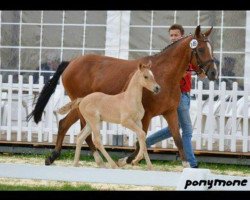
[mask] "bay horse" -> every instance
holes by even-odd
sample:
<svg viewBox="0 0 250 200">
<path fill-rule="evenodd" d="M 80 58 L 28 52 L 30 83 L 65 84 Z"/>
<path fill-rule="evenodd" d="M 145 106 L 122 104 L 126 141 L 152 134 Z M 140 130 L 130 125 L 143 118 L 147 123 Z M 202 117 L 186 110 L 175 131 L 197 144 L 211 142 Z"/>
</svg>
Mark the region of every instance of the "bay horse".
<svg viewBox="0 0 250 200">
<path fill-rule="evenodd" d="M 142 97 L 143 87 L 156 94 L 160 92 L 160 87 L 155 80 L 152 71 L 150 70 L 151 66 L 150 61 L 147 65 L 140 63 L 136 71 L 131 78 L 125 91 L 115 95 L 110 95 L 99 92 L 95 92 L 88 95 L 83 98 L 78 98 L 75 100 L 68 103 L 56 112 L 60 114 L 65 114 L 74 109 L 79 108 L 81 114 L 86 121 L 86 125 L 80 132 L 77 137 L 77 138 L 74 162 L 74 166 L 78 166 L 81 148 L 84 140 L 93 132 L 92 139 L 96 148 L 100 150 L 112 168 L 118 168 L 117 164 L 114 162 L 105 149 L 102 144 L 100 132 L 100 128 L 103 121 L 120 124 L 136 133 L 139 141 L 140 149 L 138 154 L 131 164 L 137 164 L 144 156 L 149 170 L 154 169 L 148 155 L 146 145 L 146 134 L 143 130 L 141 120 L 143 117 L 145 111 L 142 104 Z"/>
<path fill-rule="evenodd" d="M 68 62 L 62 62 L 53 76 L 44 86 L 39 96 L 34 109 L 27 117 L 27 121 L 33 117 L 37 124 L 41 119 L 44 109 L 56 87 L 60 77 L 62 74 L 62 82 L 66 92 L 72 101 L 79 97 L 84 97 L 89 94 L 95 92 L 101 92 L 112 95 L 120 93 L 124 87 L 131 73 L 135 70 L 139 63 L 147 63 L 150 59 L 152 62 L 152 70 L 158 83 L 161 88 L 161 92 L 156 96 L 146 90 L 143 91 L 142 102 L 145 112 L 144 116 L 142 120 L 143 130 L 147 132 L 151 119 L 156 116 L 161 115 L 166 119 L 176 145 L 179 151 L 181 160 L 186 160 L 183 150 L 182 142 L 179 130 L 177 110 L 181 95 L 180 86 L 180 81 L 188 69 L 189 63 L 197 67 L 194 71 L 198 74 L 205 73 L 210 81 L 218 78 L 218 70 L 213 57 L 213 50 L 208 39 L 213 27 L 202 33 L 200 25 L 196 27 L 193 35 L 189 35 L 169 45 L 160 52 L 154 55 L 147 56 L 133 60 L 126 60 L 105 56 L 89 54 L 78 57 Z M 49 157 L 45 158 L 45 165 L 49 165 L 53 163 L 55 159 L 59 157 L 62 147 L 63 140 L 67 131 L 71 125 L 81 118 L 82 122 L 85 120 L 81 117 L 78 108 L 69 112 L 64 118 L 59 121 L 59 125 L 57 138 L 55 148 Z M 103 165 L 103 161 L 94 145 L 90 135 L 86 138 L 86 142 L 90 148 L 96 161 L 99 166 Z M 131 162 L 137 154 L 139 149 L 139 145 L 136 145 L 135 151 L 129 156 L 119 160 L 119 165 L 121 166 Z M 84 128 L 85 123 L 81 123 Z"/>
</svg>

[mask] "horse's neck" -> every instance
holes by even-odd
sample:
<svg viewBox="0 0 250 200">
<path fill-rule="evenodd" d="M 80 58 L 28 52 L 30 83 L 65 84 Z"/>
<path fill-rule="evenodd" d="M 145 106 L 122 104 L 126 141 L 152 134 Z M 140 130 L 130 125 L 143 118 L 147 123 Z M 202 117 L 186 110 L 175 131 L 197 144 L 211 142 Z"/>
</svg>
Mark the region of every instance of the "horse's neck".
<svg viewBox="0 0 250 200">
<path fill-rule="evenodd" d="M 132 77 L 127 88 L 124 93 L 124 95 L 125 99 L 129 101 L 130 103 L 131 101 L 132 98 L 133 100 L 133 102 L 136 103 L 141 102 L 142 98 L 142 91 L 143 87 L 142 86 L 139 82 L 139 71 L 136 71 L 134 75 Z"/>
<path fill-rule="evenodd" d="M 168 79 L 172 77 L 173 78 L 178 81 L 181 80 L 187 69 L 187 67 L 190 61 L 191 55 L 191 50 L 189 46 L 189 44 L 191 37 L 186 37 L 188 38 L 184 38 L 176 44 L 172 44 L 175 45 L 171 47 L 171 46 L 158 55 L 154 57 L 154 61 L 153 62 L 157 63 L 156 67 L 162 67 L 161 75 L 162 74 L 168 76 L 168 77 Z M 169 77 L 169 75 L 171 75 L 171 77 Z M 186 50 L 181 50 L 184 49 Z"/>
</svg>

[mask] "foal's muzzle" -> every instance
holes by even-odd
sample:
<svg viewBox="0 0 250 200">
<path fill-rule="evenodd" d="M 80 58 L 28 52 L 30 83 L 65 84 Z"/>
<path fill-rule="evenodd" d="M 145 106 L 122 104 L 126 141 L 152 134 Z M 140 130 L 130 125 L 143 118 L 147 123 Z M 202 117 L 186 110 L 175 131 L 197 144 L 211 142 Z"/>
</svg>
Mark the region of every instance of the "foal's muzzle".
<svg viewBox="0 0 250 200">
<path fill-rule="evenodd" d="M 157 94 L 160 92 L 161 88 L 159 85 L 157 86 L 155 86 L 153 90 L 154 93 Z"/>
</svg>

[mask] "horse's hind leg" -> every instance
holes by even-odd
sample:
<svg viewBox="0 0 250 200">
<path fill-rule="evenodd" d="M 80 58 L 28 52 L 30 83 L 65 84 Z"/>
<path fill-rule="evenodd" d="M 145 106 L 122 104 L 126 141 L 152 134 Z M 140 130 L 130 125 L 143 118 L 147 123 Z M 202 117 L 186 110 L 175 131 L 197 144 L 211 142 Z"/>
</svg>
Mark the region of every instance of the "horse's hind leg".
<svg viewBox="0 0 250 200">
<path fill-rule="evenodd" d="M 71 110 L 64 118 L 60 120 L 59 124 L 58 133 L 55 149 L 52 152 L 50 156 L 45 159 L 45 165 L 51 165 L 60 155 L 61 150 L 63 141 L 67 131 L 79 118 L 78 110 L 76 108 L 75 110 Z M 95 160 L 98 166 L 105 166 L 102 159 L 94 145 L 90 134 L 86 139 L 86 142 L 90 148 L 93 153 Z M 84 126 L 86 124 L 81 123 L 84 128 Z M 85 122 L 84 118 L 83 121 Z"/>
<path fill-rule="evenodd" d="M 55 148 L 52 152 L 50 156 L 46 158 L 45 163 L 45 165 L 51 165 L 54 161 L 56 159 L 59 157 L 61 150 L 63 141 L 67 131 L 72 124 L 73 124 L 79 119 L 78 114 L 76 110 L 72 110 L 62 119 L 61 119 L 59 123 L 58 134 Z"/>
<path fill-rule="evenodd" d="M 177 110 L 173 110 L 172 112 L 168 112 L 168 113 L 163 115 L 163 117 L 167 120 L 169 128 L 173 137 L 176 146 L 177 146 L 182 162 L 183 167 L 190 167 L 189 163 L 187 162 L 183 147 L 182 139 L 180 134 L 178 121 L 178 117 Z"/>
<path fill-rule="evenodd" d="M 86 125 L 81 131 L 78 135 L 77 138 L 76 147 L 75 151 L 74 164 L 73 164 L 75 167 L 79 165 L 78 164 L 80 156 L 81 147 L 83 143 L 87 136 L 89 136 L 91 133 L 91 129 L 89 125 L 87 123 Z"/>
</svg>

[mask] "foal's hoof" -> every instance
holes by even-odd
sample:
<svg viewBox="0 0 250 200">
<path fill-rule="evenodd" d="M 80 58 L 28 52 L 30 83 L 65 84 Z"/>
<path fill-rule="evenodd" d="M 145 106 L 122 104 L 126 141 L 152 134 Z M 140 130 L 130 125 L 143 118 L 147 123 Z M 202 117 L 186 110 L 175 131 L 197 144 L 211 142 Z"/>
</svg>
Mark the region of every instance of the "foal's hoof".
<svg viewBox="0 0 250 200">
<path fill-rule="evenodd" d="M 151 165 L 146 168 L 150 171 L 154 170 L 153 166 Z"/>
<path fill-rule="evenodd" d="M 97 163 L 97 166 L 100 168 L 107 168 L 105 164 L 106 163 L 100 162 L 102 163 Z"/>
<path fill-rule="evenodd" d="M 119 167 L 115 164 L 116 165 L 112 165 L 111 168 L 114 169 L 118 169 Z"/>
<path fill-rule="evenodd" d="M 127 157 L 123 158 L 122 158 L 118 160 L 117 165 L 120 167 L 122 167 L 126 165 L 127 164 L 126 160 L 129 158 Z"/>
<path fill-rule="evenodd" d="M 182 161 L 182 166 L 185 168 L 190 168 L 190 166 L 189 162 L 185 161 Z"/>
<path fill-rule="evenodd" d="M 131 163 L 132 166 L 134 166 L 138 165 L 139 161 L 137 161 L 133 160 Z"/>
<path fill-rule="evenodd" d="M 74 163 L 73 166 L 75 167 L 79 167 L 79 163 Z"/>
</svg>

